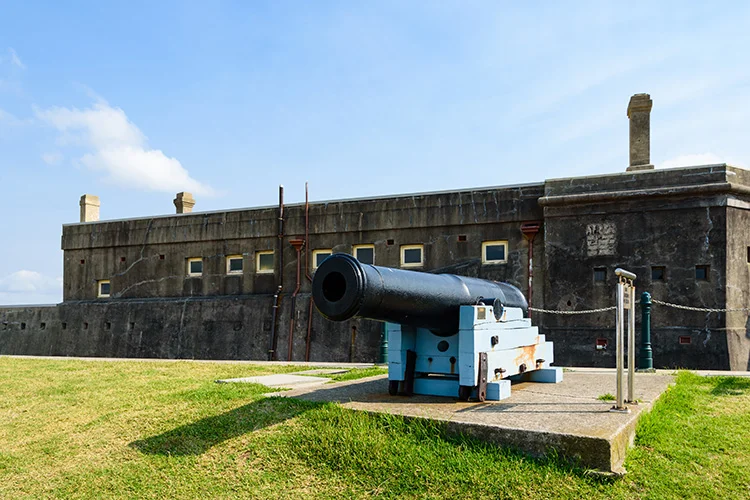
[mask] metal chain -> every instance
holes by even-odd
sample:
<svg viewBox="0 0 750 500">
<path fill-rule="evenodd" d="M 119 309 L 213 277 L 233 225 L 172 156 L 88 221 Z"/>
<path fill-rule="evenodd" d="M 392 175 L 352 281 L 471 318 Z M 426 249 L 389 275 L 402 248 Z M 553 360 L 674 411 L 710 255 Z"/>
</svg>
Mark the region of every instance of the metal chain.
<svg viewBox="0 0 750 500">
<path fill-rule="evenodd" d="M 687 306 L 661 301 L 656 299 L 652 299 L 651 302 L 658 305 L 661 305 L 678 309 L 699 312 L 717 313 L 730 312 L 750 312 L 750 308 L 706 308 Z M 563 315 L 576 315 L 597 313 L 615 310 L 617 306 L 612 306 L 603 308 L 587 310 L 571 311 L 565 311 L 551 310 L 531 307 L 527 308 L 531 311 L 541 313 Z"/>
<path fill-rule="evenodd" d="M 652 299 L 651 302 L 655 304 L 671 307 L 679 309 L 700 312 L 712 312 L 716 313 L 725 312 L 745 312 L 750 311 L 750 308 L 727 308 L 723 309 L 719 308 L 704 308 L 688 306 L 670 303 L 662 301 L 656 299 Z"/>
<path fill-rule="evenodd" d="M 587 310 L 569 311 L 563 311 L 551 310 L 529 307 L 528 310 L 535 312 L 552 314 L 567 315 L 573 315 L 590 314 L 615 310 L 617 306 L 612 306 L 603 308 Z"/>
</svg>

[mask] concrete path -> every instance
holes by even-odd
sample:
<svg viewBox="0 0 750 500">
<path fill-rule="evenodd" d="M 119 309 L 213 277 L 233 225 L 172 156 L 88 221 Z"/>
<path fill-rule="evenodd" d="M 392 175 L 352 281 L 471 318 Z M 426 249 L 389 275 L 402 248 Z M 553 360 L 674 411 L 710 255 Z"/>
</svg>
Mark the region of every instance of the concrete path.
<svg viewBox="0 0 750 500">
<path fill-rule="evenodd" d="M 261 384 L 273 389 L 288 388 L 296 388 L 301 389 L 315 387 L 330 382 L 330 378 L 289 374 L 272 374 L 274 375 L 255 376 L 239 378 L 217 380 L 216 383 L 250 383 Z"/>
</svg>

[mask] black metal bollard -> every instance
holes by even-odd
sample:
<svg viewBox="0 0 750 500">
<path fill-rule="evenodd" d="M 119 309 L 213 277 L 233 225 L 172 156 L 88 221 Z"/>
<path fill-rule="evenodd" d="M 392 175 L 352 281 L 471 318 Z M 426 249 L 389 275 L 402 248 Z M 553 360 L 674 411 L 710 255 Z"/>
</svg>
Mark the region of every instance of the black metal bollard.
<svg viewBox="0 0 750 500">
<path fill-rule="evenodd" d="M 641 296 L 642 326 L 641 346 L 639 360 L 639 367 L 637 371 L 642 372 L 654 372 L 653 361 L 653 354 L 651 344 L 651 306 L 652 308 L 651 295 L 647 292 L 643 292 Z"/>
</svg>

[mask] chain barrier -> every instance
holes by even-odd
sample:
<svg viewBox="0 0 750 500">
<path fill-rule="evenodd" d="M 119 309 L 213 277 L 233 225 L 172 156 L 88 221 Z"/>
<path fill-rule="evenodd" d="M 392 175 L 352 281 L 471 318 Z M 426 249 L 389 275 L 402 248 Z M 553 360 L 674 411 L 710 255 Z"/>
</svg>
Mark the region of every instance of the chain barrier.
<svg viewBox="0 0 750 500">
<path fill-rule="evenodd" d="M 745 312 L 750 311 L 750 308 L 705 308 L 681 305 L 662 301 L 655 299 L 651 299 L 652 303 L 678 309 L 699 312 L 717 313 L 728 312 Z"/>
<path fill-rule="evenodd" d="M 603 308 L 587 310 L 569 311 L 563 311 L 543 309 L 531 307 L 528 308 L 530 311 L 535 312 L 551 314 L 566 315 L 577 315 L 598 313 L 603 312 L 615 310 L 617 306 L 612 306 Z"/>
<path fill-rule="evenodd" d="M 699 312 L 714 313 L 737 312 L 750 312 L 750 308 L 705 308 L 681 305 L 662 301 L 656 299 L 652 299 L 651 302 L 655 304 L 678 309 Z M 574 311 L 563 311 L 543 309 L 539 308 L 529 307 L 529 311 L 540 313 L 562 315 L 578 315 L 600 313 L 615 310 L 616 306 L 607 307 L 597 309 Z"/>
</svg>

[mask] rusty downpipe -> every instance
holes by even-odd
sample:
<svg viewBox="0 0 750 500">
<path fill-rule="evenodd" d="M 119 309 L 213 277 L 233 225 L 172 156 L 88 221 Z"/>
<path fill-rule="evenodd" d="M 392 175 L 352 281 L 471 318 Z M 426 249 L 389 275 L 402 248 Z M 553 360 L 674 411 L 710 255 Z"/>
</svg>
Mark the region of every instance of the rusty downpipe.
<svg viewBox="0 0 750 500">
<path fill-rule="evenodd" d="M 296 297 L 299 292 L 301 283 L 301 250 L 304 245 L 305 241 L 301 239 L 291 239 L 290 243 L 296 251 L 297 264 L 296 275 L 296 286 L 291 298 L 291 310 L 288 345 L 288 361 L 292 361 L 294 330 L 295 326 L 296 304 Z"/>
<path fill-rule="evenodd" d="M 309 272 L 310 268 L 309 263 L 309 207 L 308 184 L 306 181 L 305 186 L 305 274 L 309 283 L 312 283 L 312 277 Z M 307 327 L 306 346 L 305 361 L 310 362 L 311 333 L 313 310 L 313 297 L 311 292 L 310 296 L 308 310 Z"/>
<path fill-rule="evenodd" d="M 272 326 L 269 342 L 268 356 L 268 360 L 272 361 L 277 359 L 276 349 L 277 345 L 277 337 L 278 313 L 282 298 L 283 284 L 283 238 L 284 216 L 284 190 L 283 185 L 279 185 L 279 192 L 278 224 L 277 259 L 278 266 L 277 275 L 277 289 L 273 299 Z"/>
<path fill-rule="evenodd" d="M 530 319 L 532 315 L 531 306 L 532 308 L 533 274 L 533 245 L 535 237 L 539 231 L 541 226 L 541 222 L 535 221 L 536 222 L 523 223 L 521 226 L 521 230 L 528 243 L 528 290 L 527 294 L 529 310 L 528 315 Z"/>
</svg>

